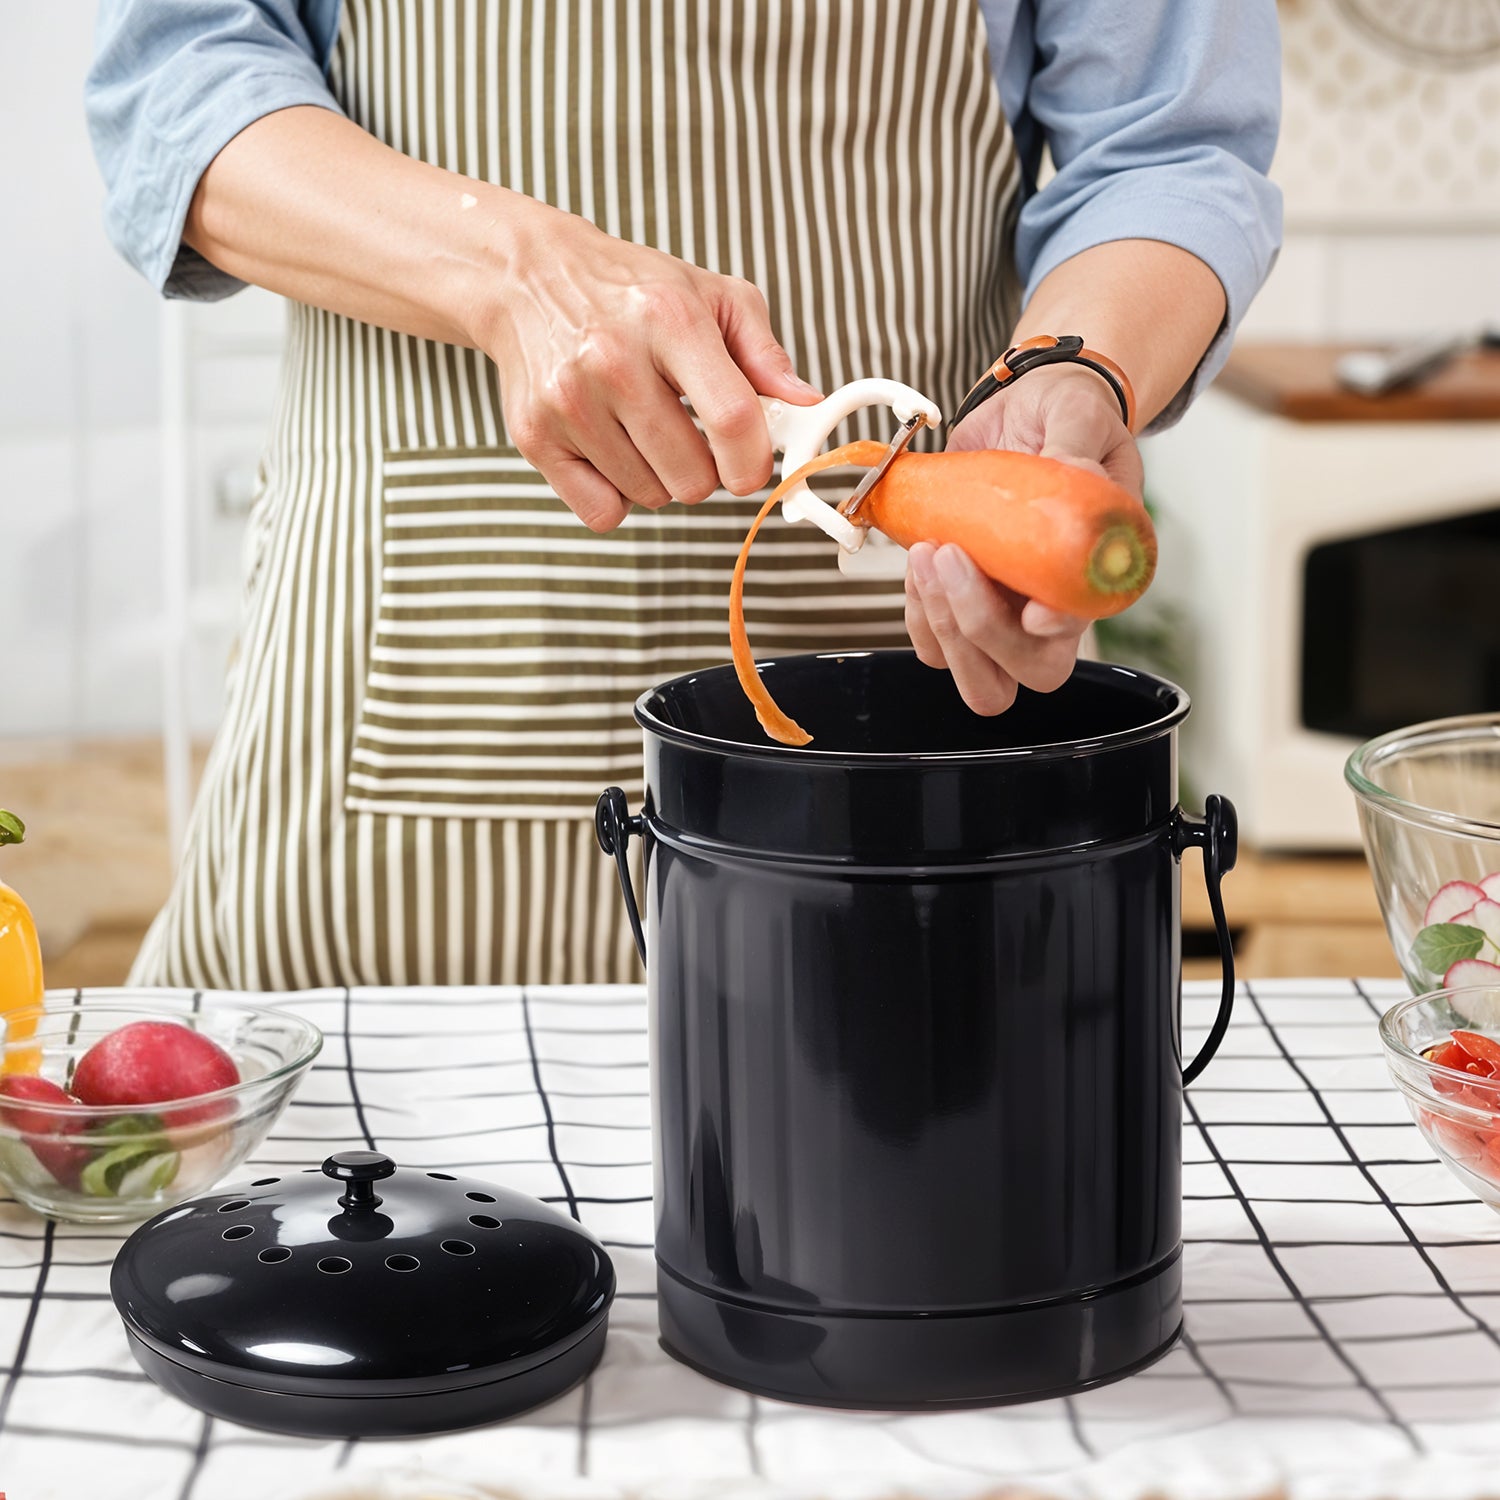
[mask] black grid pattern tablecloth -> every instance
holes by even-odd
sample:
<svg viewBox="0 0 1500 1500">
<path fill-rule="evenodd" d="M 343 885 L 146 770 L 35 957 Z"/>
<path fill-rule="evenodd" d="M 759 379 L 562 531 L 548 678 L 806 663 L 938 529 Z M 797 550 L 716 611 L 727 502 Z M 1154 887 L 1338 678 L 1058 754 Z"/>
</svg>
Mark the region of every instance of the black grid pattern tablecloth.
<svg viewBox="0 0 1500 1500">
<path fill-rule="evenodd" d="M 207 1419 L 157 1391 L 133 1365 L 106 1289 L 117 1233 L 42 1223 L 13 1203 L 0 1203 L 0 1487 L 11 1500 L 249 1500 L 310 1495 L 440 1497 L 490 1493 L 559 1496 L 974 1496 L 1017 1484 L 1054 1496 L 1249 1495 L 1478 1497 L 1500 1489 L 1500 1218 L 1467 1196 L 1425 1146 L 1383 1072 L 1374 1022 L 1401 991 L 1393 984 L 1285 980 L 1245 986 L 1225 1047 L 1189 1098 L 1185 1126 L 1186 1338 L 1150 1371 L 1071 1400 L 990 1411 L 894 1416 L 840 1414 L 769 1403 L 713 1384 L 669 1360 L 655 1344 L 644 996 L 636 989 L 337 991 L 278 998 L 325 1029 L 326 1049 L 272 1136 L 243 1173 L 315 1163 L 338 1146 L 377 1145 L 408 1165 L 485 1175 L 574 1211 L 610 1246 L 621 1281 L 604 1362 L 583 1388 L 509 1425 L 420 1442 L 342 1444 L 287 1440 Z M 1211 986 L 1186 986 L 1185 1045 L 1201 1040 L 1217 998 Z"/>
</svg>

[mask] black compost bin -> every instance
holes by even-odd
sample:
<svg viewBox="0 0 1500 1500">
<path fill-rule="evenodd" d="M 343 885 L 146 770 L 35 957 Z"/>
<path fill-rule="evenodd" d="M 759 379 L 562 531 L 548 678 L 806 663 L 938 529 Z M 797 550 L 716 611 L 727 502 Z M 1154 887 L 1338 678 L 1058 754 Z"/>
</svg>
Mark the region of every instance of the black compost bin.
<svg viewBox="0 0 1500 1500">
<path fill-rule="evenodd" d="M 1217 885 L 1235 857 L 1234 811 L 1218 797 L 1201 820 L 1177 807 L 1176 733 L 1189 708 L 1179 687 L 1122 667 L 1084 662 L 1055 694 L 1025 693 L 999 718 L 972 715 L 945 674 L 906 651 L 792 657 L 761 666 L 777 701 L 816 736 L 801 750 L 768 743 L 727 666 L 680 677 L 642 695 L 635 713 L 645 732 L 646 807 L 632 817 L 618 788 L 600 798 L 599 839 L 626 875 L 624 895 L 649 965 L 659 1306 L 662 1342 L 677 1358 L 729 1384 L 787 1400 L 892 1409 L 987 1404 L 1059 1395 L 1119 1377 L 1161 1356 L 1181 1330 L 1180 1145 L 1182 1086 L 1206 1063 L 1228 1022 L 1234 981 Z M 1179 1035 L 1179 854 L 1202 844 L 1225 968 L 1223 1004 L 1211 1036 L 1184 1076 Z M 624 855 L 631 834 L 646 840 L 646 917 L 641 933 Z"/>
</svg>

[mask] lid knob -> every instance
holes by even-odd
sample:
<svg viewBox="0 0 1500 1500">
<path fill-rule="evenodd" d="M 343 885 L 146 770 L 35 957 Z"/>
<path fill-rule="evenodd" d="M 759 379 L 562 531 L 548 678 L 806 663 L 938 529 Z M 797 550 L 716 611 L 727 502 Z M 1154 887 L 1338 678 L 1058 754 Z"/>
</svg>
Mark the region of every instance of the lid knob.
<svg viewBox="0 0 1500 1500">
<path fill-rule="evenodd" d="M 383 1200 L 375 1193 L 374 1183 L 393 1174 L 396 1169 L 395 1163 L 387 1155 L 374 1151 L 352 1150 L 333 1154 L 324 1161 L 322 1169 L 326 1175 L 346 1184 L 346 1191 L 339 1199 L 340 1204 L 349 1209 L 378 1207 Z"/>
</svg>

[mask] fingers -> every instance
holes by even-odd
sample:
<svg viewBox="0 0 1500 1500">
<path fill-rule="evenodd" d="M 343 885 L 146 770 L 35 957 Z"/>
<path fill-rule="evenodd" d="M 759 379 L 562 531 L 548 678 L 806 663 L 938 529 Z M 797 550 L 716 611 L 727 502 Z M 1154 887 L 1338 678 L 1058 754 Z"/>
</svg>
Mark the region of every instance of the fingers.
<svg viewBox="0 0 1500 1500">
<path fill-rule="evenodd" d="M 719 485 L 719 476 L 711 450 L 690 419 L 679 398 L 664 385 L 652 400 L 626 404 L 620 413 L 633 444 L 673 500 L 694 506 L 709 497 Z"/>
<path fill-rule="evenodd" d="M 590 530 L 602 533 L 618 527 L 629 513 L 630 504 L 610 482 L 586 459 L 560 452 L 541 459 L 529 459 L 554 491 Z"/>
<path fill-rule="evenodd" d="M 911 549 L 905 581 L 905 624 L 917 656 L 926 665 L 935 669 L 946 669 L 947 661 L 927 619 L 917 579 L 919 568 L 930 573 L 932 556 L 935 550 L 930 543 L 917 543 Z"/>
<path fill-rule="evenodd" d="M 750 495 L 771 477 L 771 440 L 756 393 L 725 349 L 716 324 L 705 315 L 688 336 L 676 336 L 658 347 L 661 372 L 691 403 L 711 448 L 720 483 L 733 495 Z"/>
<path fill-rule="evenodd" d="M 976 713 L 987 716 L 999 714 L 1012 705 L 1016 694 L 1016 681 L 999 663 L 965 635 L 938 570 L 938 557 L 914 556 L 911 563 L 927 623 L 965 703 Z"/>
<path fill-rule="evenodd" d="M 960 548 L 950 545 L 936 549 L 924 543 L 912 549 L 908 577 L 907 625 L 920 659 L 930 665 L 947 664 L 964 699 L 976 712 L 993 715 L 1011 706 L 1018 684 L 1034 691 L 1053 692 L 1071 676 L 1085 622 L 1056 612 L 1034 601 L 1023 602 L 983 575 Z"/>
<path fill-rule="evenodd" d="M 738 278 L 716 278 L 719 295 L 718 318 L 722 336 L 729 354 L 757 391 L 766 395 L 782 397 L 796 404 L 811 404 L 820 399 L 820 392 L 796 373 L 790 356 L 774 335 L 765 298 L 756 285 Z"/>
<path fill-rule="evenodd" d="M 641 450 L 600 393 L 594 393 L 564 429 L 567 445 L 575 455 L 587 460 L 624 500 L 653 509 L 666 505 L 674 497 L 660 471 Z M 695 432 L 689 431 L 703 466 L 712 474 L 712 466 L 705 448 Z M 658 403 L 680 409 L 680 404 L 661 386 Z"/>
<path fill-rule="evenodd" d="M 801 404 L 817 401 L 818 393 L 795 375 L 786 352 L 772 334 L 764 298 L 749 283 L 694 268 L 654 250 L 624 244 L 588 227 L 564 237 L 571 253 L 533 268 L 506 306 L 490 351 L 499 368 L 510 440 L 580 515 L 601 530 L 616 524 L 631 503 L 657 508 L 673 499 L 693 505 L 721 486 L 737 495 L 751 495 L 769 481 L 774 465 L 759 391 Z M 681 406 L 683 397 L 692 403 L 702 434 Z"/>
</svg>

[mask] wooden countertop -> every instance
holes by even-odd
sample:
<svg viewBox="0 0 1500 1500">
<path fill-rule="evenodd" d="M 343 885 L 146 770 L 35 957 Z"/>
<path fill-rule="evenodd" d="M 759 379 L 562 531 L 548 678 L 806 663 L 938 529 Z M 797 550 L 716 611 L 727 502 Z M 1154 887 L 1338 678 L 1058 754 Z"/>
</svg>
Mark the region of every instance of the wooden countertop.
<svg viewBox="0 0 1500 1500">
<path fill-rule="evenodd" d="M 1271 856 L 1242 848 L 1236 868 L 1226 877 L 1223 889 L 1226 913 L 1234 938 L 1240 976 L 1255 978 L 1332 974 L 1339 971 L 1377 978 L 1399 977 L 1400 971 L 1386 934 L 1370 876 L 1362 854 Z M 1199 938 L 1184 965 L 1184 977 L 1203 980 L 1218 975 L 1218 959 L 1201 955 L 1213 926 L 1197 850 L 1184 853 L 1182 877 L 1182 920 L 1184 931 Z"/>
<path fill-rule="evenodd" d="M 1334 364 L 1339 355 L 1355 347 L 1371 346 L 1250 342 L 1237 344 L 1215 386 L 1263 411 L 1297 421 L 1324 422 L 1500 421 L 1500 351 L 1475 351 L 1458 358 L 1419 384 L 1381 397 L 1365 397 L 1343 389 L 1334 378 Z"/>
</svg>

